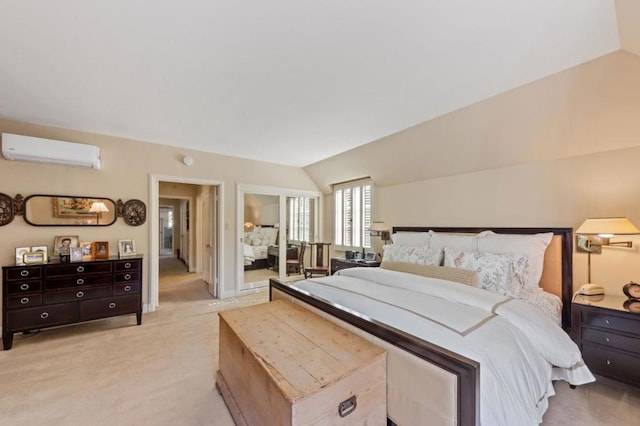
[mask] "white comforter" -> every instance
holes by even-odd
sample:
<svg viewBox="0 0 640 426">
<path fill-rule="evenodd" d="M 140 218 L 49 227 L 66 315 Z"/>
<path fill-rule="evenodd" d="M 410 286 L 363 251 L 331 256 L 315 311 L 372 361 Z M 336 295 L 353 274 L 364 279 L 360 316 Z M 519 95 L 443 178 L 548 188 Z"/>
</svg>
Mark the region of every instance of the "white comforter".
<svg viewBox="0 0 640 426">
<path fill-rule="evenodd" d="M 480 416 L 482 425 L 535 425 L 540 423 L 548 405 L 548 397 L 555 395 L 551 380 L 562 379 L 576 386 L 596 380 L 583 362 L 578 348 L 563 330 L 536 309 L 518 300 L 484 290 L 457 283 L 378 268 L 351 268 L 331 277 L 305 280 L 295 284 L 295 287 L 441 346 L 479 362 L 481 366 L 480 379 L 481 405 Z"/>
</svg>

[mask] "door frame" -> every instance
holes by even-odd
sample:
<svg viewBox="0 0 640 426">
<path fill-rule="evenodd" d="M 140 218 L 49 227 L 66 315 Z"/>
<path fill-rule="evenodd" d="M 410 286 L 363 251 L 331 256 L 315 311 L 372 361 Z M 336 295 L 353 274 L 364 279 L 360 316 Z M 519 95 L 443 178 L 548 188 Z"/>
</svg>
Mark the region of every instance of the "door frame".
<svg viewBox="0 0 640 426">
<path fill-rule="evenodd" d="M 314 241 L 319 235 L 323 235 L 322 230 L 322 209 L 323 195 L 321 191 L 300 190 L 288 188 L 265 186 L 249 184 L 236 183 L 236 242 L 237 246 L 236 251 L 236 277 L 235 294 L 240 295 L 252 289 L 244 289 L 244 259 L 243 247 L 244 235 L 244 194 L 255 194 L 275 196 L 279 196 L 279 221 L 281 225 L 286 222 L 286 205 L 287 197 L 309 197 L 317 200 L 315 208 Z M 280 278 L 285 277 L 286 273 L 285 269 L 286 255 L 286 232 L 279 232 L 278 240 L 279 248 L 279 273 Z M 286 231 L 286 227 L 281 226 L 281 231 Z"/>
<path fill-rule="evenodd" d="M 220 277 L 224 277 L 224 182 L 217 180 L 201 179 L 188 177 L 150 174 L 149 177 L 150 188 L 149 203 L 149 214 L 150 226 L 152 230 L 157 230 L 159 225 L 159 182 L 171 182 L 207 186 L 217 186 L 219 201 L 216 226 L 218 230 L 216 242 L 217 247 L 218 265 L 216 272 L 215 282 L 219 285 L 222 281 Z M 150 232 L 149 251 L 149 265 L 148 312 L 152 312 L 156 310 L 159 305 L 159 237 L 158 232 Z"/>
</svg>

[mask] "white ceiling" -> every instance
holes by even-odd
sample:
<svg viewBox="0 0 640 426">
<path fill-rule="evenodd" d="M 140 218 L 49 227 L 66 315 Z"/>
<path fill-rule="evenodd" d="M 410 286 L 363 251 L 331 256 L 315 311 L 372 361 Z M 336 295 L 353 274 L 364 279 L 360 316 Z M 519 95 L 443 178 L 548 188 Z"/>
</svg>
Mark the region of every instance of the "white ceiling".
<svg viewBox="0 0 640 426">
<path fill-rule="evenodd" d="M 0 0 L 0 117 L 297 166 L 307 165 L 620 48 L 614 0 L 407 0 L 398 2 L 375 0 L 223 0 L 58 0 L 54 1 Z"/>
</svg>

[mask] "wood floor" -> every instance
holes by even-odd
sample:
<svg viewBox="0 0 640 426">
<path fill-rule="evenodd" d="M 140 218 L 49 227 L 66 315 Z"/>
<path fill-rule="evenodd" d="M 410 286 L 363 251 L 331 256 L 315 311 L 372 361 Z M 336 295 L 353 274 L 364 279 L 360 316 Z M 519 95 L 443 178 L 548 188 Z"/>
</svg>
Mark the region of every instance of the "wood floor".
<svg viewBox="0 0 640 426">
<path fill-rule="evenodd" d="M 232 426 L 233 422 L 224 403 L 214 387 L 214 376 L 218 363 L 218 311 L 268 301 L 266 289 L 257 290 L 237 298 L 217 300 L 210 296 L 204 283 L 178 263 L 163 264 L 160 285 L 160 306 L 156 312 L 144 314 L 142 326 L 136 326 L 135 315 L 47 330 L 29 335 L 16 335 L 12 350 L 0 352 L 0 425 L 199 425 Z M 544 425 L 636 425 L 640 416 L 640 389 L 627 386 L 599 377 L 597 382 L 572 390 L 564 383 L 555 383 L 557 395 L 550 399 L 550 408 L 544 418 Z"/>
</svg>

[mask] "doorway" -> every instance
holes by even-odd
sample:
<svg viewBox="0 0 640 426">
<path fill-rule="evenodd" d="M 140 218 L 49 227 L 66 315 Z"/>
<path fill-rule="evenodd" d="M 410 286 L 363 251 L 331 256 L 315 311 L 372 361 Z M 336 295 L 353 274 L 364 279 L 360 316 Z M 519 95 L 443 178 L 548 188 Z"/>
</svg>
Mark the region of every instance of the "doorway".
<svg viewBox="0 0 640 426">
<path fill-rule="evenodd" d="M 159 213 L 160 226 L 159 229 L 160 234 L 159 238 L 160 242 L 160 248 L 159 255 L 161 258 L 168 257 L 172 257 L 174 253 L 173 236 L 174 222 L 173 218 L 174 214 L 173 206 L 161 205 Z M 163 198 L 160 203 L 164 203 L 166 202 Z"/>
<path fill-rule="evenodd" d="M 211 297 L 217 297 L 219 290 L 218 285 L 223 274 L 223 216 L 222 212 L 223 182 L 171 176 L 150 175 L 150 229 L 160 230 L 165 228 L 161 222 L 161 207 L 165 207 L 160 199 L 174 199 L 173 210 L 173 229 L 171 233 L 172 257 L 180 259 L 186 266 L 189 272 L 196 275 L 205 283 Z M 166 232 L 163 240 L 161 232 L 151 232 L 150 250 L 149 283 L 148 303 L 147 310 L 151 312 L 158 308 L 160 301 L 160 254 L 164 247 L 166 253 Z"/>
</svg>

